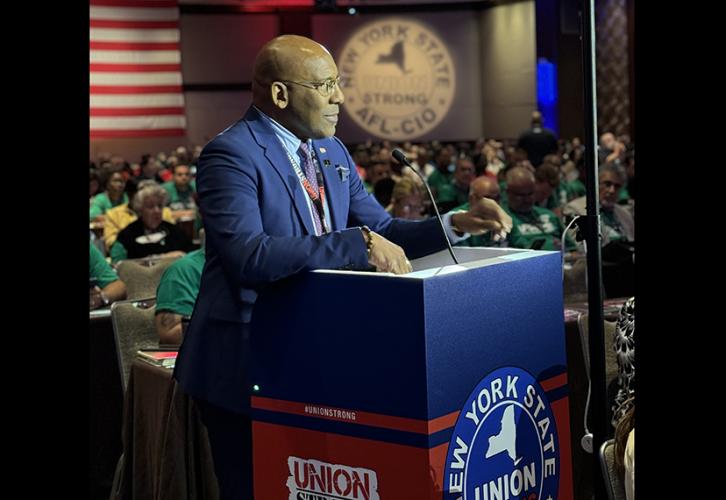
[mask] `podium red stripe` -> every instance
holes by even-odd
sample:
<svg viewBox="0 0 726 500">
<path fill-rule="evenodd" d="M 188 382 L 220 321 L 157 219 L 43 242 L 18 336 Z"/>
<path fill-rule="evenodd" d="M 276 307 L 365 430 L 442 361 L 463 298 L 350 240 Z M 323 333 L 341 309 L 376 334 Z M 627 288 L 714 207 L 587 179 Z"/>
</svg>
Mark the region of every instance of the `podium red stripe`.
<svg viewBox="0 0 726 500">
<path fill-rule="evenodd" d="M 460 412 L 456 411 L 449 414 L 430 420 L 428 424 L 428 434 L 430 435 L 443 430 L 453 427 L 455 424 Z"/>
<path fill-rule="evenodd" d="M 431 435 L 454 426 L 460 413 L 458 410 L 428 421 L 387 415 L 317 404 L 294 402 L 256 396 L 252 396 L 250 405 L 255 409 L 301 416 L 368 426 L 427 435 Z M 543 389 L 547 392 L 565 385 L 567 381 L 566 372 L 539 382 Z M 331 415 L 319 414 L 320 409 L 328 411 Z M 342 417 L 336 416 L 337 411 L 347 416 Z"/>
<path fill-rule="evenodd" d="M 541 381 L 540 384 L 545 392 L 547 392 L 565 385 L 567 382 L 567 373 L 565 372 L 557 376 Z"/>
<path fill-rule="evenodd" d="M 428 421 L 359 411 L 322 405 L 286 401 L 260 397 L 252 397 L 251 404 L 254 409 L 264 410 L 322 419 L 408 432 L 429 435 L 454 425 L 459 411 Z M 338 411 L 348 414 L 355 414 L 355 418 L 342 418 L 337 416 L 312 413 L 309 409 L 326 409 L 334 413 Z"/>
</svg>

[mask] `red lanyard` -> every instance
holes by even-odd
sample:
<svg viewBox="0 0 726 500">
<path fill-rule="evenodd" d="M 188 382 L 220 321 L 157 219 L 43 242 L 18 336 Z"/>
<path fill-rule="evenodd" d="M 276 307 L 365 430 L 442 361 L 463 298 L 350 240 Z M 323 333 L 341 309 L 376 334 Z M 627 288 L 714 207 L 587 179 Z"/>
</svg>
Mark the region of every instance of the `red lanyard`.
<svg viewBox="0 0 726 500">
<path fill-rule="evenodd" d="M 324 207 L 325 193 L 323 177 L 321 172 L 311 152 L 309 161 L 313 161 L 315 168 L 316 178 L 318 185 L 318 192 L 315 191 L 307 178 L 303 173 L 300 167 L 288 150 L 283 146 L 283 148 L 287 154 L 289 161 L 290 161 L 297 176 L 304 188 L 318 213 L 321 223 L 323 233 L 328 233 L 329 231 L 326 224 Z"/>
</svg>

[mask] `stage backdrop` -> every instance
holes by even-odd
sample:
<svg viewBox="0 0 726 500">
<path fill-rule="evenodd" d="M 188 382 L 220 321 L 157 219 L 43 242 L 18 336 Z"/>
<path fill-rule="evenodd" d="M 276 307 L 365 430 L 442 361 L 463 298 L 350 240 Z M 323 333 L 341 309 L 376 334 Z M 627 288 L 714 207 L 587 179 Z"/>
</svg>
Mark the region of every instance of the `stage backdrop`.
<svg viewBox="0 0 726 500">
<path fill-rule="evenodd" d="M 534 0 L 504 4 L 481 11 L 432 12 L 411 14 L 379 15 L 316 14 L 311 17 L 310 29 L 312 37 L 329 47 L 339 65 L 353 71 L 347 77 L 345 90 L 348 100 L 340 120 L 337 135 L 347 143 L 384 138 L 412 141 L 474 139 L 482 136 L 503 138 L 514 137 L 528 125 L 530 113 L 536 103 L 536 40 Z M 122 154 L 131 162 L 137 162 L 142 153 L 170 150 L 178 144 L 202 145 L 239 117 L 251 102 L 250 86 L 254 55 L 266 41 L 280 33 L 280 16 L 273 14 L 202 13 L 182 9 L 179 22 L 181 62 L 186 118 L 187 137 L 92 140 L 90 152 L 93 158 L 102 150 Z M 339 60 L 347 45 L 349 59 L 353 51 L 359 55 L 358 65 L 344 64 Z"/>
</svg>

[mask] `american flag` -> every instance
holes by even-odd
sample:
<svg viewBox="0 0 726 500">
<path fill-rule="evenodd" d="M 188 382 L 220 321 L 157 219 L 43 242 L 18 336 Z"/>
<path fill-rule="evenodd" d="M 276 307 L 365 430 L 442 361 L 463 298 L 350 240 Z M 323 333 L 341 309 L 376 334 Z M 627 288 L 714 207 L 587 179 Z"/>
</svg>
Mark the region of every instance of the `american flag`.
<svg viewBox="0 0 726 500">
<path fill-rule="evenodd" d="M 178 0 L 90 0 L 90 138 L 105 138 L 164 136 L 182 136 L 186 134 L 186 124 L 182 86 Z"/>
</svg>

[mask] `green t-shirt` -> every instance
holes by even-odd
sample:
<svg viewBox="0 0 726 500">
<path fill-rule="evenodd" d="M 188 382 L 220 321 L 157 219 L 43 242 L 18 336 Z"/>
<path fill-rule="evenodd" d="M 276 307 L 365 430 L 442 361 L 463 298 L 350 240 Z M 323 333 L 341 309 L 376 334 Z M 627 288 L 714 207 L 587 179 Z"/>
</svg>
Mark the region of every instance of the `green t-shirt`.
<svg viewBox="0 0 726 500">
<path fill-rule="evenodd" d="M 627 203 L 627 202 L 630 198 L 630 196 L 627 188 L 627 184 L 621 188 L 618 192 L 618 196 L 617 203 L 622 204 Z"/>
<path fill-rule="evenodd" d="M 601 225 L 601 231 L 603 235 L 603 240 L 610 241 L 625 241 L 626 239 L 624 230 L 614 214 L 613 210 L 608 210 L 600 209 Z"/>
<path fill-rule="evenodd" d="M 161 278 L 157 291 L 156 311 L 168 311 L 185 316 L 191 316 L 199 292 L 201 276 L 205 260 L 205 255 L 202 248 L 191 252 L 179 259 L 166 269 Z"/>
<path fill-rule="evenodd" d="M 95 278 L 98 282 L 98 286 L 102 289 L 113 282 L 119 279 L 116 272 L 106 261 L 103 255 L 96 246 L 90 243 L 90 254 L 89 252 L 90 267 L 89 278 Z"/>
<path fill-rule="evenodd" d="M 508 204 L 507 186 L 506 181 L 500 181 L 499 184 L 500 190 L 500 194 L 499 205 L 503 208 L 505 208 Z"/>
<path fill-rule="evenodd" d="M 116 263 L 122 260 L 125 260 L 128 256 L 128 252 L 124 245 L 117 241 L 112 245 L 109 254 L 113 263 Z"/>
<path fill-rule="evenodd" d="M 450 183 L 453 177 L 453 173 L 443 173 L 437 169 L 431 173 L 427 179 L 429 186 L 434 192 L 435 196 L 438 196 L 438 193 L 442 185 L 445 185 Z"/>
<path fill-rule="evenodd" d="M 162 187 L 166 190 L 169 195 L 167 205 L 175 209 L 190 209 L 196 207 L 195 203 L 192 196 L 196 189 L 194 180 L 192 180 L 189 185 L 187 191 L 183 192 L 178 191 L 173 181 L 169 181 L 162 184 Z"/>
<path fill-rule="evenodd" d="M 512 232 L 508 236 L 508 240 L 511 247 L 520 248 L 535 248 L 541 250 L 561 250 L 554 245 L 554 239 L 561 239 L 564 228 L 559 218 L 550 210 L 533 205 L 531 213 L 524 215 L 513 211 L 507 207 L 505 209 L 512 218 L 513 222 Z M 567 250 L 576 250 L 576 244 L 569 235 L 566 235 L 565 245 Z M 541 247 L 537 242 L 542 241 Z"/>
<path fill-rule="evenodd" d="M 437 190 L 436 199 L 437 203 L 444 204 L 454 203 L 459 205 L 468 201 L 468 189 L 464 191 L 459 190 L 453 183 L 441 184 Z"/>
<path fill-rule="evenodd" d="M 571 181 L 562 181 L 560 185 L 564 185 L 567 195 L 568 201 L 570 201 L 581 196 L 585 196 L 586 192 L 586 188 L 584 184 L 578 179 Z"/>
<path fill-rule="evenodd" d="M 104 192 L 97 195 L 92 199 L 90 209 L 90 215 L 89 220 L 92 220 L 99 215 L 103 215 L 107 211 L 112 208 L 129 202 L 128 195 L 124 193 L 120 200 L 115 203 L 111 201 L 106 192 Z"/>
</svg>

